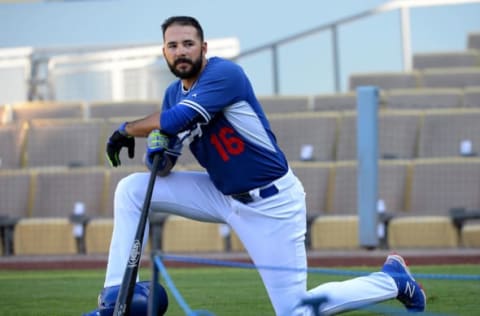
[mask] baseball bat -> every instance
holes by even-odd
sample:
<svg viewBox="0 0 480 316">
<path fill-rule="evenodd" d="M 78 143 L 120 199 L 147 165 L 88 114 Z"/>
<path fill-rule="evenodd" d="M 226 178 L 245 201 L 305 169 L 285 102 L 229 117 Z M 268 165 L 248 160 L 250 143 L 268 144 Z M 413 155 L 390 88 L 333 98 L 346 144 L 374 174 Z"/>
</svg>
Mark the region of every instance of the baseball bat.
<svg viewBox="0 0 480 316">
<path fill-rule="evenodd" d="M 125 316 L 130 315 L 130 305 L 133 295 L 137 275 L 140 262 L 143 239 L 146 227 L 155 180 L 160 161 L 161 153 L 155 153 L 148 185 L 140 217 L 130 254 L 124 274 L 122 282 L 116 302 L 113 315 L 116 316 Z"/>
</svg>

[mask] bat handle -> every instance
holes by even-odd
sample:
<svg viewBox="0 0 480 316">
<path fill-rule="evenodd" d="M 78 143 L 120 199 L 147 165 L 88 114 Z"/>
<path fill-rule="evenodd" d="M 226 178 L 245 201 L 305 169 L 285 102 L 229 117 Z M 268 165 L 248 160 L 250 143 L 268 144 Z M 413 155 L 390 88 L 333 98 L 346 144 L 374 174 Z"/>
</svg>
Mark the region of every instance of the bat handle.
<svg viewBox="0 0 480 316">
<path fill-rule="evenodd" d="M 152 196 L 157 172 L 158 168 L 159 169 L 162 153 L 156 153 L 154 156 L 151 172 L 143 205 L 133 244 L 131 250 L 130 256 L 126 266 L 122 282 L 116 302 L 113 315 L 116 316 L 125 316 L 130 315 L 130 306 L 134 291 L 138 269 L 140 264 L 141 251 L 143 243 L 143 238 L 146 226 Z"/>
</svg>

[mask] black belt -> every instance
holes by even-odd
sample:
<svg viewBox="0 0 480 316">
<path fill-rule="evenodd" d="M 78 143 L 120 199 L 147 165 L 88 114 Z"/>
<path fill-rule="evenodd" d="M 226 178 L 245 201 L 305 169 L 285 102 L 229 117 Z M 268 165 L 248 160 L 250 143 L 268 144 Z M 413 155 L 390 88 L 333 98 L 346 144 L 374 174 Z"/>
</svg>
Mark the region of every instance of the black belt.
<svg viewBox="0 0 480 316">
<path fill-rule="evenodd" d="M 246 204 L 250 203 L 255 201 L 254 197 L 251 195 L 250 190 L 249 192 L 245 192 L 236 194 L 232 194 L 231 197 L 240 202 Z M 259 190 L 259 196 L 262 198 L 267 198 L 273 196 L 279 192 L 278 188 L 273 184 L 271 185 L 266 187 Z"/>
</svg>

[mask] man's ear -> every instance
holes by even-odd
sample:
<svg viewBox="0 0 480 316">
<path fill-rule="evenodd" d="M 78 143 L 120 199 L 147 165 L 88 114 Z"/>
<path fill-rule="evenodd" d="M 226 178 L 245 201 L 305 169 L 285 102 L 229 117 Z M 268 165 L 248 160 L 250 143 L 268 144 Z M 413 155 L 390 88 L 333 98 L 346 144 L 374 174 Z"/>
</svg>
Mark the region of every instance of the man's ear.
<svg viewBox="0 0 480 316">
<path fill-rule="evenodd" d="M 204 43 L 203 41 L 202 48 L 202 49 L 204 56 L 206 56 L 208 49 L 208 45 L 206 41 Z"/>
</svg>

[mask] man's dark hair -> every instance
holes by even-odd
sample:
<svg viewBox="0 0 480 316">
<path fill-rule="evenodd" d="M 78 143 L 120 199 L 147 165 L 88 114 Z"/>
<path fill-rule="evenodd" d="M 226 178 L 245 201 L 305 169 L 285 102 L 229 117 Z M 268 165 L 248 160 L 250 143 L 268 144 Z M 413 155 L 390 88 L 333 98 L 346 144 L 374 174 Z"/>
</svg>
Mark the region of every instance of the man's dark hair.
<svg viewBox="0 0 480 316">
<path fill-rule="evenodd" d="M 197 30 L 199 37 L 202 43 L 204 40 L 204 35 L 203 30 L 200 24 L 195 18 L 188 16 L 173 16 L 167 19 L 166 19 L 162 25 L 162 28 L 163 36 L 165 36 L 165 32 L 168 27 L 175 24 L 183 26 L 192 26 Z"/>
</svg>

